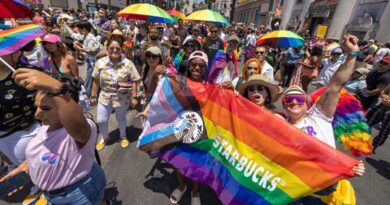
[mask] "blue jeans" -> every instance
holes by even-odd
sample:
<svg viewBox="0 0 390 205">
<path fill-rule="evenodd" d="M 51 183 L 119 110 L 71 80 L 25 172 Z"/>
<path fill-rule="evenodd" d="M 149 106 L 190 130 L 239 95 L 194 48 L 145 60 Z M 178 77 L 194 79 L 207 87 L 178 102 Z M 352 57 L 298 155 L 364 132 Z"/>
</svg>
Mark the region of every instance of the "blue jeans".
<svg viewBox="0 0 390 205">
<path fill-rule="evenodd" d="M 86 59 L 87 68 L 86 75 L 86 85 L 85 85 L 87 92 L 88 97 L 92 96 L 91 95 L 92 88 L 92 84 L 93 80 L 92 75 L 94 68 L 96 60 L 96 58 L 92 56 L 87 56 Z"/>
<path fill-rule="evenodd" d="M 63 205 L 67 204 L 78 205 L 99 205 L 103 199 L 106 182 L 105 174 L 103 170 L 100 166 L 95 163 L 92 168 L 89 174 L 88 174 L 83 178 L 78 181 L 74 184 L 66 187 L 62 193 L 55 194 L 51 194 L 45 191 L 44 194 L 49 203 L 55 205 Z"/>
</svg>

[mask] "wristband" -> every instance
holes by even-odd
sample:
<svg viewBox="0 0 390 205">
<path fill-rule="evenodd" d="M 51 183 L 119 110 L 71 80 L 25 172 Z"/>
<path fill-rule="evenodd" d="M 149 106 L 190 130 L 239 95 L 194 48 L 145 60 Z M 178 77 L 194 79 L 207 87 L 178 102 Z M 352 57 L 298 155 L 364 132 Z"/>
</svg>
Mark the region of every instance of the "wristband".
<svg viewBox="0 0 390 205">
<path fill-rule="evenodd" d="M 355 52 L 351 52 L 347 55 L 353 57 L 360 55 L 360 51 L 353 51 Z"/>
<path fill-rule="evenodd" d="M 92 96 L 89 98 L 94 99 L 98 98 L 96 97 L 98 96 Z"/>
</svg>

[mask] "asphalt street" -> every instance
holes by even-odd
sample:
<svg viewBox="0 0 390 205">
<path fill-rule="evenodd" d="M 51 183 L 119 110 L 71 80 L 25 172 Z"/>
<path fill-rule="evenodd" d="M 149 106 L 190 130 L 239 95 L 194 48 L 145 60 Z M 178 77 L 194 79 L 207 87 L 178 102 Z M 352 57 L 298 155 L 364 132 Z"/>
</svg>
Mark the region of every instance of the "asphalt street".
<svg viewBox="0 0 390 205">
<path fill-rule="evenodd" d="M 127 134 L 130 144 L 128 148 L 122 148 L 118 142 L 119 133 L 117 124 L 114 113 L 112 114 L 109 123 L 111 140 L 108 146 L 103 150 L 99 152 L 107 178 L 106 194 L 106 198 L 111 200 L 113 204 L 136 205 L 166 205 L 170 204 L 169 199 L 170 194 L 178 185 L 174 171 L 169 165 L 162 161 L 155 158 L 151 159 L 148 155 L 140 151 L 136 147 L 137 139 L 142 130 L 140 128 L 140 120 L 133 118 L 138 111 L 132 110 L 127 113 Z M 367 157 L 361 158 L 364 162 L 366 166 L 366 174 L 362 177 L 354 177 L 351 181 L 355 189 L 358 205 L 386 205 L 390 203 L 390 173 L 383 169 L 390 166 L 390 139 L 385 144 L 377 150 L 377 154 Z M 220 204 L 213 190 L 207 187 L 200 185 L 200 193 L 202 204 L 207 205 L 216 205 Z M 19 204 L 27 193 L 29 188 L 25 188 L 24 190 L 10 198 L 0 200 L 0 204 Z M 190 204 L 190 193 L 188 189 L 179 204 L 184 205 Z M 81 67 L 80 72 L 82 77 L 85 73 L 85 67 Z M 95 110 L 91 110 L 91 114 L 95 117 Z M 187 181 L 188 186 L 191 186 L 191 182 Z M 280 103 L 276 106 L 281 109 Z M 374 135 L 378 132 L 374 129 Z"/>
</svg>

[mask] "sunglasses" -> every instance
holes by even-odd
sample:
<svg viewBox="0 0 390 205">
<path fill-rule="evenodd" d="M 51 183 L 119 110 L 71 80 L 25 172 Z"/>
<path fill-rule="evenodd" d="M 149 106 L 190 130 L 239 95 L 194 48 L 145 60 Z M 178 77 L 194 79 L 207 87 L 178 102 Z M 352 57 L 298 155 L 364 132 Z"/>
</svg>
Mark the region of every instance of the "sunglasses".
<svg viewBox="0 0 390 205">
<path fill-rule="evenodd" d="M 389 63 L 383 61 L 379 62 L 382 64 L 380 65 L 388 65 Z"/>
<path fill-rule="evenodd" d="M 219 31 L 215 30 L 212 30 L 211 33 L 217 33 Z"/>
<path fill-rule="evenodd" d="M 342 54 L 338 53 L 333 53 L 330 55 L 339 56 Z"/>
<path fill-rule="evenodd" d="M 117 47 L 112 47 L 107 49 L 110 51 L 121 51 L 121 48 Z"/>
<path fill-rule="evenodd" d="M 298 105 L 299 104 L 304 104 L 306 101 L 306 99 L 305 95 L 287 95 L 283 97 L 283 102 L 286 104 L 293 104 L 295 99 L 295 101 Z"/>
<path fill-rule="evenodd" d="M 247 70 L 256 70 L 260 68 L 256 67 L 253 67 L 249 66 L 248 65 Z"/>
<path fill-rule="evenodd" d="M 206 67 L 207 66 L 203 63 L 197 63 L 191 62 L 190 65 L 190 67 L 195 67 L 193 68 L 198 67 L 202 69 L 205 69 Z"/>
<path fill-rule="evenodd" d="M 189 47 L 195 48 L 194 47 L 196 46 L 193 44 L 187 44 L 184 46 Z"/>
<path fill-rule="evenodd" d="M 261 54 L 265 54 L 265 51 L 256 51 L 255 54 L 257 55 Z"/>
<path fill-rule="evenodd" d="M 265 87 L 262 85 L 258 85 L 254 86 L 250 86 L 247 88 L 249 92 L 255 92 L 256 91 L 261 92 L 265 90 Z"/>
<path fill-rule="evenodd" d="M 144 56 L 146 56 L 146 58 L 150 59 L 148 58 L 157 59 L 159 58 L 159 55 L 157 55 L 148 53 Z"/>
</svg>

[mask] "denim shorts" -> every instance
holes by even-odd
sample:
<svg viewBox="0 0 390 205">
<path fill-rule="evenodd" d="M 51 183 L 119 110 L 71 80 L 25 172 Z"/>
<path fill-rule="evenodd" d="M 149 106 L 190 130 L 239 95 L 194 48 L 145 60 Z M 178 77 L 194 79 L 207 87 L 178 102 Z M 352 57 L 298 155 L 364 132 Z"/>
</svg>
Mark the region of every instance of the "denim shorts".
<svg viewBox="0 0 390 205">
<path fill-rule="evenodd" d="M 89 174 L 80 180 L 73 184 L 65 188 L 63 192 L 54 194 L 45 191 L 44 194 L 49 203 L 49 204 L 58 205 L 72 204 L 73 205 L 99 205 L 104 197 L 104 193 L 106 182 L 105 174 L 103 170 L 100 166 L 95 163 L 92 168 Z"/>
</svg>

